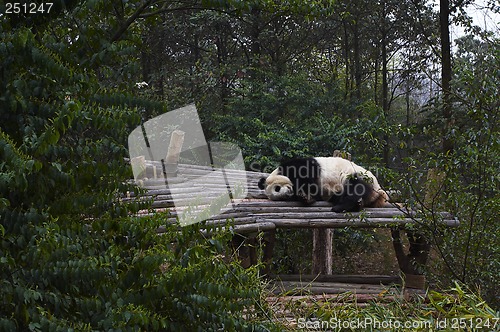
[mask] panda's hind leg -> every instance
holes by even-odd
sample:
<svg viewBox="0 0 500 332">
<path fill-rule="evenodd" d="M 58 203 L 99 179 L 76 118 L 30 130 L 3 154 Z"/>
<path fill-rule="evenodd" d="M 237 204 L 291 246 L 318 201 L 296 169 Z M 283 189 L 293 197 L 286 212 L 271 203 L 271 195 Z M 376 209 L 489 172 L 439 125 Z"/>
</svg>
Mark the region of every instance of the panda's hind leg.
<svg viewBox="0 0 500 332">
<path fill-rule="evenodd" d="M 356 212 L 361 210 L 364 206 L 364 198 L 371 188 L 370 185 L 361 179 L 355 174 L 351 177 L 350 177 L 343 187 L 343 192 L 333 196 L 329 201 L 333 204 L 332 211 L 337 213 L 344 212 Z"/>
</svg>

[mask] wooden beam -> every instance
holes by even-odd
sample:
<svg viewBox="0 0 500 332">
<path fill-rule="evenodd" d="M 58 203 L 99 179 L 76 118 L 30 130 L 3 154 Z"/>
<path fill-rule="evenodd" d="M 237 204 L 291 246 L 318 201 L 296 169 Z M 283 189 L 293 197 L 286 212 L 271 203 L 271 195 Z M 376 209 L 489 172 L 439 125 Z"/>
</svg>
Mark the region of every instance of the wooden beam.
<svg viewBox="0 0 500 332">
<path fill-rule="evenodd" d="M 279 281 L 295 281 L 310 282 L 314 281 L 319 282 L 327 282 L 350 283 L 371 284 L 375 285 L 386 284 L 401 284 L 402 281 L 400 276 L 378 275 L 312 275 L 277 275 L 271 276 Z"/>
<path fill-rule="evenodd" d="M 342 228 L 347 227 L 366 228 L 387 227 L 391 227 L 399 225 L 414 224 L 416 223 L 414 219 L 408 218 L 401 219 L 385 218 L 372 218 L 367 220 L 363 219 L 316 219 L 312 220 L 294 219 L 267 219 L 275 224 L 277 228 L 286 228 L 290 229 L 295 228 L 317 228 L 321 229 L 332 228 Z M 457 227 L 459 224 L 458 220 L 453 219 L 451 220 L 442 220 L 441 224 L 450 227 Z"/>
<path fill-rule="evenodd" d="M 146 161 L 144 156 L 138 156 L 131 159 L 130 162 L 133 172 L 134 178 L 136 181 L 142 179 L 146 176 Z"/>
<path fill-rule="evenodd" d="M 167 175 L 176 176 L 178 167 L 179 159 L 180 154 L 184 140 L 185 132 L 178 130 L 174 130 L 171 135 L 169 146 L 165 159 L 165 163 L 166 171 Z"/>
</svg>

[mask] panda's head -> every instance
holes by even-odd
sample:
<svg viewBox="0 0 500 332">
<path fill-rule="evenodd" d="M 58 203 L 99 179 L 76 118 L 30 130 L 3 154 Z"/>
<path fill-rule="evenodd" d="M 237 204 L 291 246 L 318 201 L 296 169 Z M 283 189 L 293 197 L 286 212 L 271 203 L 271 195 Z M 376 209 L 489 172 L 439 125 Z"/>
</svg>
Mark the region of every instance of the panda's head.
<svg viewBox="0 0 500 332">
<path fill-rule="evenodd" d="M 261 178 L 258 184 L 259 188 L 264 190 L 269 199 L 274 200 L 286 200 L 290 198 L 294 195 L 293 188 L 291 180 L 287 177 L 280 174 L 280 168 L 276 168 L 267 178 Z"/>
</svg>

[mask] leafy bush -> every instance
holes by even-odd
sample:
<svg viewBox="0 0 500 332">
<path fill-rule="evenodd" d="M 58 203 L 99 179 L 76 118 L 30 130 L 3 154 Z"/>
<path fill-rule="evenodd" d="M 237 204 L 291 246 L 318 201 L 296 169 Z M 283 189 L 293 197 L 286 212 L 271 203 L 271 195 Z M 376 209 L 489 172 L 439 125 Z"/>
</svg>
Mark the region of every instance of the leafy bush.
<svg viewBox="0 0 500 332">
<path fill-rule="evenodd" d="M 500 303 L 498 296 L 496 276 L 500 275 L 500 227 L 498 219 L 500 203 L 498 173 L 500 156 L 498 121 L 497 75 L 500 68 L 500 55 L 498 47 L 498 39 L 480 38 L 469 36 L 458 41 L 457 58 L 455 62 L 455 74 L 453 85 L 455 95 L 454 112 L 454 125 L 447 134 L 455 143 L 455 150 L 446 154 L 435 152 L 440 150 L 439 141 L 435 139 L 442 134 L 442 123 L 436 120 L 440 111 L 439 107 L 429 115 L 432 119 L 422 124 L 418 130 L 409 130 L 415 134 L 409 136 L 414 143 L 413 149 L 405 148 L 402 153 L 410 156 L 403 159 L 404 172 L 399 185 L 408 196 L 408 203 L 422 209 L 426 216 L 428 234 L 437 249 L 440 260 L 434 261 L 431 271 L 432 280 L 444 286 L 451 286 L 447 281 L 458 280 L 466 284 L 471 288 L 479 288 L 485 299 L 494 307 L 498 307 Z M 445 230 L 434 228 L 437 211 L 451 211 L 460 221 L 459 229 Z M 426 195 L 427 170 L 435 169 L 443 175 L 443 180 L 434 179 L 435 192 L 430 199 Z"/>
<path fill-rule="evenodd" d="M 225 112 L 221 113 L 209 108 L 202 107 L 202 117 L 210 130 L 209 139 L 234 142 L 241 147 L 249 170 L 269 170 L 283 159 L 308 156 L 331 156 L 335 149 L 354 151 L 359 144 L 359 139 L 369 126 L 374 126 L 370 120 L 363 118 L 354 120 L 348 118 L 348 106 L 335 91 L 325 90 L 321 84 L 301 75 L 295 75 L 275 77 L 268 73 L 264 82 L 252 81 L 238 91 L 238 96 L 231 99 Z"/>
<path fill-rule="evenodd" d="M 133 202 L 125 204 L 120 198 L 127 190 L 137 190 L 125 181 L 131 177 L 131 168 L 124 160 L 126 152 L 125 144 L 128 133 L 140 123 L 139 107 L 159 107 L 154 103 L 138 100 L 124 93 L 113 93 L 102 89 L 94 72 L 63 61 L 51 43 L 42 43 L 41 38 L 25 28 L 6 29 L 2 25 L 0 52 L 0 185 L 0 330 L 66 331 L 117 330 L 263 330 L 264 326 L 257 320 L 264 312 L 260 307 L 260 282 L 255 269 L 245 270 L 235 263 L 226 263 L 228 234 L 222 233 L 210 239 L 204 238 L 197 227 L 184 228 L 180 234 L 176 226 L 168 226 L 165 236 L 155 234 L 165 217 L 131 218 L 131 214 L 148 207 L 146 203 Z"/>
</svg>

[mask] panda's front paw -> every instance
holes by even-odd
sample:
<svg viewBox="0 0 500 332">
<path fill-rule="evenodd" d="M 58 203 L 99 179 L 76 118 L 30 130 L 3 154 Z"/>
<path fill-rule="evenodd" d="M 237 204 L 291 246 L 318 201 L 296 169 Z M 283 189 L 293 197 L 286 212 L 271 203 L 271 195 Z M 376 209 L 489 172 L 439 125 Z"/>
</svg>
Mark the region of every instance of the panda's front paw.
<svg viewBox="0 0 500 332">
<path fill-rule="evenodd" d="M 335 206 L 333 206 L 331 210 L 333 212 L 339 213 L 346 212 L 346 210 L 343 206 L 337 205 Z"/>
<path fill-rule="evenodd" d="M 302 202 L 307 206 L 313 205 L 316 201 L 315 199 L 307 199 Z"/>
<path fill-rule="evenodd" d="M 315 199 L 308 197 L 304 195 L 299 195 L 298 198 L 300 202 L 306 206 L 309 206 L 315 203 L 316 201 Z"/>
</svg>

